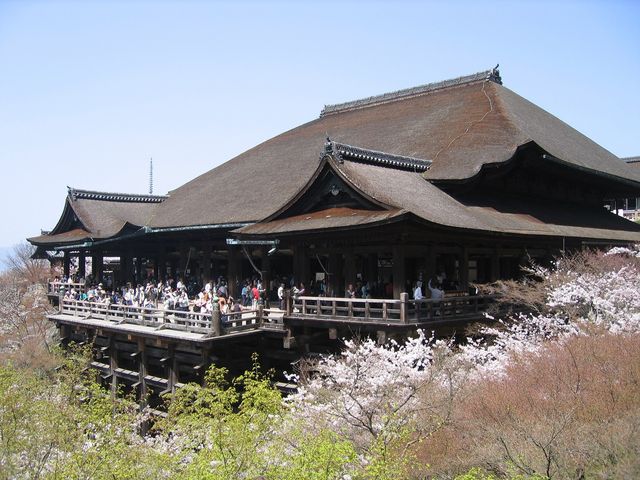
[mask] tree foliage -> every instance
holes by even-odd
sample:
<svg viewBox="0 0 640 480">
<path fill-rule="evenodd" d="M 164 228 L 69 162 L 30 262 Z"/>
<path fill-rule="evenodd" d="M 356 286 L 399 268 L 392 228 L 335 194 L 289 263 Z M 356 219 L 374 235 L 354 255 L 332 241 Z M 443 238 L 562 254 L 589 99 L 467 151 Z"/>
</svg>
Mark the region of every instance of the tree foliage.
<svg viewBox="0 0 640 480">
<path fill-rule="evenodd" d="M 590 252 L 560 259 L 551 270 L 532 266 L 526 281 L 532 292 L 526 301 L 527 312 L 503 318 L 461 346 L 420 332 L 404 343 L 379 344 L 367 338 L 346 342 L 342 354 L 317 359 L 298 380 L 299 392 L 283 400 L 269 372 L 262 372 L 255 357 L 253 368 L 233 380 L 225 369 L 213 366 L 206 372 L 204 385 L 188 384 L 166 398 L 167 418 L 153 421 L 153 428 L 144 434 L 139 427 L 150 419 L 130 397 L 113 397 L 101 389 L 86 368 L 87 352 L 76 348 L 62 356 L 52 355 L 59 369 L 32 368 L 5 360 L 0 368 L 0 478 L 251 479 L 345 479 L 356 480 L 444 478 L 458 480 L 640 478 L 640 260 L 634 250 L 619 250 L 607 255 Z M 1 292 L 16 309 L 1 311 L 24 324 L 39 304 Z M 527 296 L 521 292 L 507 301 Z"/>
</svg>

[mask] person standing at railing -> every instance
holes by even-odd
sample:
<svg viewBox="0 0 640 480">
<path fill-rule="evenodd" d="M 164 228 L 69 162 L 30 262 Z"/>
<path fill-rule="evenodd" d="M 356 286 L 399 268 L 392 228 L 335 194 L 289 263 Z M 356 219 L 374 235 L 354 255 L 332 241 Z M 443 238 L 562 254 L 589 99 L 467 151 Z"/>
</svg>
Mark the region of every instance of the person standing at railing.
<svg viewBox="0 0 640 480">
<path fill-rule="evenodd" d="M 347 288 L 345 292 L 345 297 L 348 298 L 356 298 L 356 291 L 353 285 L 354 284 L 349 283 Z"/>
<path fill-rule="evenodd" d="M 431 295 L 431 299 L 436 300 L 440 300 L 444 298 L 444 290 L 441 289 L 439 283 L 432 284 L 433 279 L 430 279 L 428 283 L 428 287 L 430 291 Z"/>
<path fill-rule="evenodd" d="M 285 308 L 285 285 L 284 283 L 280 283 L 280 285 L 277 291 L 277 294 L 279 302 L 279 308 L 282 310 L 286 309 Z"/>
<path fill-rule="evenodd" d="M 423 299 L 424 297 L 422 290 L 422 282 L 418 281 L 417 280 L 414 284 L 414 288 L 413 293 L 414 300 L 418 301 Z"/>
</svg>

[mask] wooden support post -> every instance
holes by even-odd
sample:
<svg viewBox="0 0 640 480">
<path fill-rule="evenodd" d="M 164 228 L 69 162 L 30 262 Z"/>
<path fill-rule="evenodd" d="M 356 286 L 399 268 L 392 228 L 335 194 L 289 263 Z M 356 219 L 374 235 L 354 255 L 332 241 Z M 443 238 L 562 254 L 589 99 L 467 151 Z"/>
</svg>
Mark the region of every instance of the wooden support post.
<svg viewBox="0 0 640 480">
<path fill-rule="evenodd" d="M 68 251 L 63 253 L 64 257 L 63 258 L 63 275 L 68 278 L 70 274 L 70 251 L 69 253 Z"/>
<path fill-rule="evenodd" d="M 175 353 L 175 344 L 171 343 L 168 346 L 168 355 L 169 359 L 167 363 L 167 369 L 168 389 L 171 393 L 175 392 L 175 384 L 178 383 L 178 364 Z"/>
<path fill-rule="evenodd" d="M 290 349 L 295 346 L 295 339 L 292 334 L 292 330 L 290 328 L 286 330 L 286 334 L 284 338 L 283 339 L 283 348 L 286 349 Z"/>
<path fill-rule="evenodd" d="M 292 303 L 291 290 L 286 288 L 285 293 L 285 316 L 290 316 L 292 312 Z"/>
<path fill-rule="evenodd" d="M 404 245 L 395 245 L 392 250 L 393 258 L 393 292 L 394 298 L 400 298 L 400 294 L 405 291 L 406 275 L 406 267 Z"/>
<path fill-rule="evenodd" d="M 469 255 L 468 248 L 462 245 L 460 255 L 460 288 L 467 291 L 469 284 Z"/>
<path fill-rule="evenodd" d="M 272 291 L 271 280 L 271 263 L 270 258 L 267 252 L 267 248 L 261 248 L 261 273 L 262 285 L 265 290 L 265 302 L 268 306 L 269 299 Z"/>
<path fill-rule="evenodd" d="M 339 297 L 343 297 L 345 292 L 344 283 L 344 276 L 342 272 L 342 256 L 337 253 L 329 253 L 328 270 L 330 274 L 328 287 L 329 291 L 327 296 Z"/>
<path fill-rule="evenodd" d="M 127 251 L 120 255 L 120 263 L 121 285 L 127 285 L 131 280 L 131 267 L 132 257 L 129 251 Z"/>
<path fill-rule="evenodd" d="M 78 276 L 82 278 L 86 278 L 86 254 L 84 250 L 79 251 L 78 262 Z"/>
<path fill-rule="evenodd" d="M 188 267 L 188 263 L 189 249 L 185 242 L 180 242 L 179 249 L 179 257 L 177 271 L 174 277 L 176 280 L 181 279 L 186 285 L 186 271 Z"/>
<path fill-rule="evenodd" d="M 408 302 L 409 296 L 407 292 L 402 292 L 400 295 L 400 319 L 402 323 L 408 323 Z"/>
<path fill-rule="evenodd" d="M 307 289 L 309 285 L 309 261 L 307 249 L 304 245 L 296 245 L 293 249 L 294 256 L 293 261 L 294 277 L 297 286 L 300 282 L 304 282 Z"/>
<path fill-rule="evenodd" d="M 104 264 L 104 257 L 102 253 L 95 253 L 92 257 L 92 275 L 97 283 L 102 282 L 103 278 Z"/>
<path fill-rule="evenodd" d="M 378 330 L 380 331 L 377 331 L 377 343 L 378 345 L 382 345 L 386 343 L 387 337 L 386 332 L 382 330 Z"/>
<path fill-rule="evenodd" d="M 501 276 L 500 267 L 500 259 L 499 250 L 497 249 L 491 254 L 491 271 L 490 278 L 492 282 L 499 280 Z"/>
<path fill-rule="evenodd" d="M 263 319 L 264 313 L 264 307 L 262 304 L 258 304 L 257 309 L 257 314 L 256 312 L 257 318 L 257 322 L 259 327 L 262 327 L 264 322 L 264 317 Z"/>
<path fill-rule="evenodd" d="M 228 294 L 238 299 L 240 277 L 241 277 L 241 259 L 237 248 L 228 244 L 227 258 Z"/>
<path fill-rule="evenodd" d="M 221 316 L 220 312 L 219 303 L 214 301 L 212 306 L 211 327 L 211 334 L 214 336 L 220 336 L 222 332 L 221 323 Z"/>
<path fill-rule="evenodd" d="M 344 282 L 341 286 L 341 291 L 339 296 L 343 296 L 349 284 L 356 285 L 356 265 L 355 254 L 352 252 L 346 252 L 344 255 Z M 357 293 L 360 294 L 360 292 Z"/>
<path fill-rule="evenodd" d="M 366 268 L 367 268 L 365 280 L 369 281 L 372 286 L 373 282 L 377 282 L 382 279 L 378 279 L 378 257 L 377 253 L 370 253 L 367 257 L 367 263 Z"/>
<path fill-rule="evenodd" d="M 434 244 L 430 244 L 428 248 L 427 254 L 425 260 L 425 274 L 423 280 L 423 286 L 425 291 L 428 292 L 427 286 L 430 279 L 435 279 L 438 272 L 436 272 L 436 249 Z"/>
<path fill-rule="evenodd" d="M 157 281 L 164 281 L 167 276 L 167 264 L 166 259 L 165 250 L 162 246 L 158 252 L 157 259 L 158 276 Z"/>
<path fill-rule="evenodd" d="M 139 396 L 138 398 L 140 407 L 143 408 L 147 405 L 148 389 L 145 377 L 146 377 L 148 367 L 147 362 L 147 358 L 146 347 L 144 338 L 138 338 L 138 350 L 139 372 L 139 376 L 138 380 L 140 384 Z"/>
<path fill-rule="evenodd" d="M 329 332 L 328 332 L 330 341 L 331 340 L 336 340 L 338 337 L 337 332 L 337 328 L 329 328 Z"/>
<path fill-rule="evenodd" d="M 212 252 L 212 248 L 210 244 L 205 241 L 202 245 L 202 252 L 203 250 L 202 258 L 202 262 L 203 276 L 204 278 L 203 285 L 212 280 L 211 275 L 211 270 L 212 258 L 211 260 Z"/>
<path fill-rule="evenodd" d="M 118 380 L 115 372 L 118 367 L 117 356 L 117 352 L 115 344 L 115 339 L 112 334 L 109 338 L 109 354 L 110 362 L 111 388 L 111 392 L 112 398 L 116 398 L 118 387 Z"/>
<path fill-rule="evenodd" d="M 142 266 L 142 258 L 139 254 L 136 258 L 136 263 L 135 267 L 136 271 L 135 280 L 136 284 L 141 284 L 143 281 Z"/>
</svg>

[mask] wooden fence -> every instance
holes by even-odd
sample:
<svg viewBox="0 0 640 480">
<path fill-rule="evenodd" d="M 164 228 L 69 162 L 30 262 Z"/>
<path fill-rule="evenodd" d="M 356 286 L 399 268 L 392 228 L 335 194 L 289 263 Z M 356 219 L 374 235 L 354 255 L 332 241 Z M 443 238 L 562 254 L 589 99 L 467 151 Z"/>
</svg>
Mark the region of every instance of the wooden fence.
<svg viewBox="0 0 640 480">
<path fill-rule="evenodd" d="M 470 295 L 453 296 L 438 300 L 429 299 L 415 300 L 409 299 L 407 293 L 402 293 L 400 299 L 367 299 L 331 297 L 314 297 L 302 296 L 291 299 L 287 314 L 297 318 L 312 318 L 328 320 L 342 320 L 360 322 L 376 322 L 405 324 L 444 320 L 462 320 L 479 316 L 495 301 L 496 296 Z"/>
<path fill-rule="evenodd" d="M 278 311 L 260 308 L 222 315 L 218 309 L 214 309 L 213 313 L 188 311 L 168 310 L 117 304 L 109 304 L 67 299 L 62 299 L 59 313 L 87 319 L 91 318 L 108 321 L 117 324 L 133 324 L 162 329 L 168 329 L 218 336 L 226 334 L 261 328 L 278 329 L 282 327 L 282 313 Z"/>
<path fill-rule="evenodd" d="M 74 290 L 78 293 L 86 293 L 86 287 L 85 283 L 54 282 L 48 282 L 48 295 L 63 295 L 67 291 Z"/>
<path fill-rule="evenodd" d="M 495 296 L 460 296 L 446 297 L 441 300 L 424 299 L 418 301 L 408 299 L 408 294 L 402 293 L 400 299 L 355 299 L 332 297 L 312 297 L 304 296 L 288 299 L 286 312 L 278 309 L 268 309 L 261 307 L 223 315 L 216 307 L 212 313 L 163 309 L 65 299 L 60 301 L 60 313 L 86 319 L 93 318 L 120 324 L 133 324 L 162 329 L 168 329 L 217 336 L 251 330 L 284 329 L 284 319 L 289 317 L 299 319 L 340 321 L 377 324 L 418 324 L 428 322 L 466 320 L 480 317 L 490 304 L 495 300 Z"/>
</svg>

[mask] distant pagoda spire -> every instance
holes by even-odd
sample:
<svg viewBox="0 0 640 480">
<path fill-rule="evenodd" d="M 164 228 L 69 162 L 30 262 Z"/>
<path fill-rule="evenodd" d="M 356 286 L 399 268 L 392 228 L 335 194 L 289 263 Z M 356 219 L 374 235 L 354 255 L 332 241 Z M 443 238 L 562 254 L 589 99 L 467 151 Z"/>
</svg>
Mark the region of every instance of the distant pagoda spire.
<svg viewBox="0 0 640 480">
<path fill-rule="evenodd" d="M 153 163 L 152 156 L 150 160 L 149 180 L 149 194 L 152 195 L 153 193 Z"/>
</svg>

